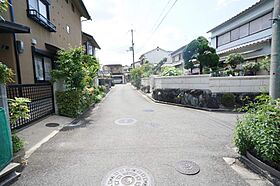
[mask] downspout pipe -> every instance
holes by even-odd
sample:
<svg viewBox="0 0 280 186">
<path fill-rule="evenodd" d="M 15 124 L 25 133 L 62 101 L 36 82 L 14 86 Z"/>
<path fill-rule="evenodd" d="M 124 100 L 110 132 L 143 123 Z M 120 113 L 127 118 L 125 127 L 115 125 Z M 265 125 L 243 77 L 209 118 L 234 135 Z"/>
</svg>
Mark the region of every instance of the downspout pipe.
<svg viewBox="0 0 280 186">
<path fill-rule="evenodd" d="M 14 33 L 12 33 L 13 40 L 14 46 L 14 50 L 16 61 L 16 71 L 17 83 L 20 84 L 22 83 L 21 74 L 20 66 L 19 55 L 17 49 L 16 38 L 16 34 Z M 15 18 L 14 13 L 13 2 L 12 0 L 8 0 L 9 4 L 10 4 L 9 8 L 10 12 L 11 22 L 15 23 Z"/>
</svg>

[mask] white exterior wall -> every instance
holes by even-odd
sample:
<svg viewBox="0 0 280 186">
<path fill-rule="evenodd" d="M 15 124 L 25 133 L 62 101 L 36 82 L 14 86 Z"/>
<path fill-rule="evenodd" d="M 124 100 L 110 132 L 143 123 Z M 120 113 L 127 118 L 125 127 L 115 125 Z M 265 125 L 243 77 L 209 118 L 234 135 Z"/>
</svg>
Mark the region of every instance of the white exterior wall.
<svg viewBox="0 0 280 186">
<path fill-rule="evenodd" d="M 144 55 L 144 59 L 149 61 L 150 63 L 155 65 L 156 64 L 157 64 L 162 60 L 165 58 L 168 58 L 168 56 L 170 53 L 170 52 L 162 50 L 162 49 L 156 49 L 152 51 L 145 54 Z M 141 61 L 143 58 L 142 56 Z"/>
<path fill-rule="evenodd" d="M 155 89 L 209 89 L 209 79 L 210 75 L 203 75 L 193 76 L 189 75 L 191 76 L 184 76 L 166 77 L 156 77 L 155 80 Z"/>
<path fill-rule="evenodd" d="M 217 42 L 216 38 L 221 35 L 236 28 L 245 24 L 251 21 L 272 11 L 273 10 L 274 2 L 273 0 L 267 0 L 262 3 L 249 10 L 243 15 L 239 15 L 223 25 L 218 26 L 218 27 L 211 30 L 211 46 L 215 48 L 216 48 L 218 54 L 222 53 L 222 52 L 239 46 L 245 44 L 260 40 L 266 38 L 270 38 L 272 35 L 272 28 L 267 29 L 256 33 L 226 44 L 221 46 L 217 47 Z M 267 50 L 263 50 L 259 56 L 266 56 L 267 54 Z M 251 50 L 245 46 L 241 52 L 245 52 Z M 255 57 L 257 54 L 252 53 L 251 57 Z M 268 43 L 266 47 L 270 49 L 270 43 Z M 233 52 L 234 51 L 230 52 L 227 52 L 226 55 Z"/>
<path fill-rule="evenodd" d="M 209 85 L 210 89 L 213 93 L 226 92 L 238 93 L 247 92 L 268 92 L 269 88 L 269 76 L 244 76 L 242 77 L 220 77 L 210 78 L 210 83 Z"/>
<path fill-rule="evenodd" d="M 142 79 L 142 86 L 146 86 L 151 85 L 151 90 L 156 89 L 196 89 L 209 90 L 215 93 L 251 93 L 268 92 L 269 88 L 269 75 L 265 76 L 249 76 L 227 77 L 210 77 L 210 75 L 192 75 L 187 76 L 165 77 L 154 77 L 150 78 L 150 82 L 147 78 Z"/>
</svg>

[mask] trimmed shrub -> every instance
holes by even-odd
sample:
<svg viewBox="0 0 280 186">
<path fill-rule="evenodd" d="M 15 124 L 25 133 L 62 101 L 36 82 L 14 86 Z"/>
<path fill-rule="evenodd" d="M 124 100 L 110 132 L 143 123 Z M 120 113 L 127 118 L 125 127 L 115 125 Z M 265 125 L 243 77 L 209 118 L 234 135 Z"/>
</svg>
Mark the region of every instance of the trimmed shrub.
<svg viewBox="0 0 280 186">
<path fill-rule="evenodd" d="M 221 99 L 221 102 L 223 106 L 227 107 L 232 108 L 236 105 L 235 98 L 234 94 L 230 93 L 227 93 L 223 94 L 223 95 Z"/>
<path fill-rule="evenodd" d="M 12 134 L 13 149 L 13 153 L 17 153 L 18 152 L 24 148 L 24 144 L 23 140 L 20 139 L 16 134 Z"/>
<path fill-rule="evenodd" d="M 242 111 L 247 111 L 243 118 L 238 121 L 237 126 L 235 130 L 234 139 L 235 144 L 241 154 L 245 155 L 247 151 L 252 153 L 262 160 L 279 169 L 279 165 L 280 161 L 280 99 L 275 100 L 271 99 L 268 95 L 262 95 L 257 97 L 254 103 L 250 102 L 247 106 L 243 107 Z"/>
<path fill-rule="evenodd" d="M 82 95 L 81 91 L 73 90 L 72 91 L 58 92 L 56 92 L 57 103 L 58 107 L 59 114 L 62 115 L 70 117 L 77 117 L 82 111 L 80 103 L 81 95 Z"/>
</svg>

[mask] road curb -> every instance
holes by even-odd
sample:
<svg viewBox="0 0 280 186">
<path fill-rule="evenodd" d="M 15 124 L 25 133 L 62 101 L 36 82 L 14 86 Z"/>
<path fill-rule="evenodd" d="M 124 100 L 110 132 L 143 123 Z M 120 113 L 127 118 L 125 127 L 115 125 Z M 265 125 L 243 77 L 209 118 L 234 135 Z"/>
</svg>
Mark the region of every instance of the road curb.
<svg viewBox="0 0 280 186">
<path fill-rule="evenodd" d="M 254 163 L 245 156 L 241 156 L 240 159 L 241 162 L 245 164 L 248 168 L 254 172 L 259 174 L 266 178 L 267 179 L 271 182 L 276 185 L 280 185 L 280 180 L 276 178 L 273 176 L 272 176 L 266 171 Z"/>
</svg>

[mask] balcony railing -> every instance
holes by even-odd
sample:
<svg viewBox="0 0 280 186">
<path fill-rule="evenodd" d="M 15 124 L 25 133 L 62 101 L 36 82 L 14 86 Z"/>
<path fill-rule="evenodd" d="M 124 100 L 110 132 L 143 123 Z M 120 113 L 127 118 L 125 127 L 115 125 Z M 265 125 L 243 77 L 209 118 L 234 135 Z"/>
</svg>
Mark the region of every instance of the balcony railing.
<svg viewBox="0 0 280 186">
<path fill-rule="evenodd" d="M 28 17 L 29 17 L 40 24 L 41 25 L 47 29 L 51 32 L 56 32 L 56 26 L 49 20 L 37 11 L 38 10 L 32 9 L 28 9 L 27 11 Z"/>
</svg>

